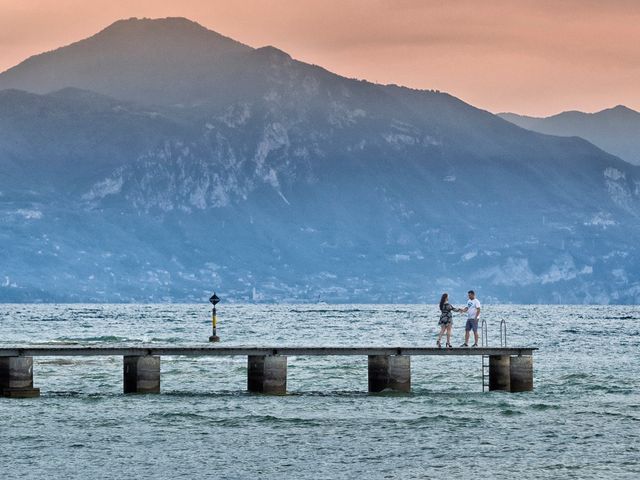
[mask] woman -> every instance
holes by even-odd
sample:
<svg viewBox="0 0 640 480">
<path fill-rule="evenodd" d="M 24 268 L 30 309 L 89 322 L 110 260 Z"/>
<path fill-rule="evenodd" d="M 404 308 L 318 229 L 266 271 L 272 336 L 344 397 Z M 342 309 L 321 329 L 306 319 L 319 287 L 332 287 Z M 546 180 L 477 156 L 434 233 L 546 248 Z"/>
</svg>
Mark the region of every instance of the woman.
<svg viewBox="0 0 640 480">
<path fill-rule="evenodd" d="M 450 342 L 452 326 L 452 312 L 460 312 L 461 310 L 453 307 L 448 301 L 448 294 L 443 292 L 439 306 L 441 314 L 440 319 L 438 323 L 441 327 L 437 341 L 438 348 L 441 348 L 441 338 L 446 330 L 446 348 L 453 348 Z"/>
</svg>

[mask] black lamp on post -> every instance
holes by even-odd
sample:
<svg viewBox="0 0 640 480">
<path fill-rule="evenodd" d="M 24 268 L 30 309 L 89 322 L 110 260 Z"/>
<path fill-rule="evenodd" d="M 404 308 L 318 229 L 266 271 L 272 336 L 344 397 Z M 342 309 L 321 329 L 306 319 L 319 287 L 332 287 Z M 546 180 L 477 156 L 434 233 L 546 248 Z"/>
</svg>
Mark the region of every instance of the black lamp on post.
<svg viewBox="0 0 640 480">
<path fill-rule="evenodd" d="M 211 296 L 209 300 L 213 306 L 212 313 L 212 334 L 209 338 L 209 342 L 219 342 L 220 338 L 217 334 L 216 329 L 217 323 L 216 310 L 216 306 L 218 302 L 219 304 L 220 299 L 215 293 Z"/>
</svg>

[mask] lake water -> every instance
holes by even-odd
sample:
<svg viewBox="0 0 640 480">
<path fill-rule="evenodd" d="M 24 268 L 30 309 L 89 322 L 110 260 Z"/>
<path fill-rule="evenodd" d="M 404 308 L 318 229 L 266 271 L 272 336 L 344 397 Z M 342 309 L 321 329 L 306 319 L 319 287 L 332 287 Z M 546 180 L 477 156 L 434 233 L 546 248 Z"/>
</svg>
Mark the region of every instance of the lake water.
<svg viewBox="0 0 640 480">
<path fill-rule="evenodd" d="M 246 357 L 198 358 L 162 357 L 162 395 L 122 395 L 122 358 L 35 358 L 34 383 L 43 392 L 39 399 L 0 399 L 0 479 L 52 479 L 153 478 L 298 479 L 547 478 L 640 479 L 640 311 L 639 307 L 557 306 L 483 306 L 491 346 L 499 346 L 499 320 L 507 319 L 509 346 L 534 346 L 540 349 L 534 356 L 535 392 L 515 394 L 482 392 L 480 357 L 412 357 L 412 394 L 367 394 L 367 359 L 363 357 L 289 357 L 288 395 L 280 397 L 246 394 Z M 218 306 L 219 333 L 225 345 L 373 345 L 434 346 L 437 329 L 437 307 L 414 305 L 222 305 Z M 88 344 L 130 343 L 205 344 L 210 333 L 209 305 L 0 305 L 0 345 L 69 342 Z M 455 345 L 463 341 L 463 319 L 458 315 L 454 322 Z"/>
</svg>

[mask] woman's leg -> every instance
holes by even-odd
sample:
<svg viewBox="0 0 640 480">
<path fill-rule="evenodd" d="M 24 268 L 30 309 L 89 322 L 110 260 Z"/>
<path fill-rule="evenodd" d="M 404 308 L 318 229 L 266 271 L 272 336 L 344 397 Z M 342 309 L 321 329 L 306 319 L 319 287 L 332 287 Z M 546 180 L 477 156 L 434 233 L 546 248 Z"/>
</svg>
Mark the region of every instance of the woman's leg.
<svg viewBox="0 0 640 480">
<path fill-rule="evenodd" d="M 437 343 L 440 344 L 441 339 L 446 329 L 446 327 L 445 325 L 441 325 L 441 328 L 439 334 L 438 333 Z"/>
<path fill-rule="evenodd" d="M 446 333 L 447 345 L 450 345 L 452 328 L 452 323 L 449 323 L 446 327 Z"/>
</svg>

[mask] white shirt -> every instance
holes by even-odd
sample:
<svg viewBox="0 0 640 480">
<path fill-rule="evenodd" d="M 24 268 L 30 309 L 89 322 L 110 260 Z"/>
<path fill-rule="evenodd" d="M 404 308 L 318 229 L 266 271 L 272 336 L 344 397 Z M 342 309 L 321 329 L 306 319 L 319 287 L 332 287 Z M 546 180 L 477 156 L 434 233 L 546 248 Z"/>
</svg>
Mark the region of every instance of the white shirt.
<svg viewBox="0 0 640 480">
<path fill-rule="evenodd" d="M 481 304 L 477 298 L 473 300 L 468 299 L 467 305 L 468 311 L 468 318 L 471 319 L 475 319 L 477 310 L 481 308 Z"/>
</svg>

